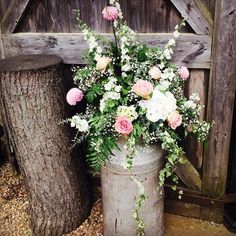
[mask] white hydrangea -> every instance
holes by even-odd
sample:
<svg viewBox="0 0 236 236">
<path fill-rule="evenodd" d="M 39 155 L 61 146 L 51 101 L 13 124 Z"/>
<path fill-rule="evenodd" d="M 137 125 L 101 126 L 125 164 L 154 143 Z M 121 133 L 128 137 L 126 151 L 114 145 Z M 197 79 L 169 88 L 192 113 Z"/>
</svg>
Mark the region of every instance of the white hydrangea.
<svg viewBox="0 0 236 236">
<path fill-rule="evenodd" d="M 153 122 L 157 122 L 157 121 L 161 120 L 165 121 L 170 113 L 176 110 L 177 109 L 176 100 L 174 96 L 171 92 L 162 92 L 157 88 L 155 88 L 153 92 L 153 94 L 150 100 L 144 100 L 139 103 L 140 106 L 147 109 L 146 115 L 147 119 Z"/>
<path fill-rule="evenodd" d="M 88 120 L 82 119 L 77 115 L 76 115 L 72 117 L 70 123 L 71 121 L 71 127 L 75 127 L 77 129 L 81 132 L 85 132 L 88 131 L 89 127 L 89 125 L 87 121 Z"/>
<path fill-rule="evenodd" d="M 132 121 L 138 118 L 138 112 L 137 114 L 135 106 L 131 105 L 133 106 L 119 106 L 117 110 L 117 116 L 124 116 L 128 118 Z"/>
</svg>

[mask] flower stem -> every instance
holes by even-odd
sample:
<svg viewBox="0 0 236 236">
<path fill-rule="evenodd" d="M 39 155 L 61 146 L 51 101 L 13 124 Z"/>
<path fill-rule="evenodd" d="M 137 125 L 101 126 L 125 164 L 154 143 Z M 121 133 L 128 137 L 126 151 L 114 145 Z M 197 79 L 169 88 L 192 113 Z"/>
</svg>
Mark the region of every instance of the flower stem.
<svg viewBox="0 0 236 236">
<path fill-rule="evenodd" d="M 113 21 L 112 23 L 112 27 L 115 40 L 115 43 L 118 50 L 118 42 L 115 28 L 114 23 Z"/>
</svg>

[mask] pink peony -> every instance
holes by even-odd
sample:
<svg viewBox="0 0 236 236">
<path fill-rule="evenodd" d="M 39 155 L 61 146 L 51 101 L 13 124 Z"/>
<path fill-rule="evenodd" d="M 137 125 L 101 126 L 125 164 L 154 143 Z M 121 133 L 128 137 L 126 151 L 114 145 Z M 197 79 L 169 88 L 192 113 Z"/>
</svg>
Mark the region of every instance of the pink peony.
<svg viewBox="0 0 236 236">
<path fill-rule="evenodd" d="M 180 115 L 178 111 L 173 111 L 175 112 L 171 112 L 168 116 L 167 121 L 168 119 L 168 124 L 172 129 L 176 129 L 177 127 L 181 125 L 182 121 L 182 115 Z"/>
<path fill-rule="evenodd" d="M 122 116 L 118 116 L 120 117 L 117 117 L 115 124 L 115 129 L 118 133 L 126 135 L 128 135 L 132 132 L 133 128 L 132 122 L 126 117 Z"/>
<path fill-rule="evenodd" d="M 77 88 L 73 88 L 69 90 L 66 96 L 66 99 L 69 105 L 76 105 L 76 103 L 81 101 L 83 98 L 83 92 L 79 89 Z"/>
<path fill-rule="evenodd" d="M 146 99 L 150 98 L 150 94 L 152 93 L 153 89 L 153 85 L 149 82 L 145 80 L 141 80 L 141 79 L 139 80 L 134 84 L 132 88 L 133 92 L 135 92 L 137 95 Z"/>
<path fill-rule="evenodd" d="M 178 69 L 178 71 L 177 71 L 181 79 L 182 78 L 184 80 L 186 80 L 189 76 L 190 74 L 188 69 L 186 68 L 188 67 L 180 67 L 182 68 Z"/>
<path fill-rule="evenodd" d="M 108 6 L 107 8 L 106 6 L 102 12 L 103 18 L 109 20 L 109 21 L 113 21 L 116 20 L 116 19 L 118 15 L 118 11 L 116 7 L 112 6 Z"/>
</svg>

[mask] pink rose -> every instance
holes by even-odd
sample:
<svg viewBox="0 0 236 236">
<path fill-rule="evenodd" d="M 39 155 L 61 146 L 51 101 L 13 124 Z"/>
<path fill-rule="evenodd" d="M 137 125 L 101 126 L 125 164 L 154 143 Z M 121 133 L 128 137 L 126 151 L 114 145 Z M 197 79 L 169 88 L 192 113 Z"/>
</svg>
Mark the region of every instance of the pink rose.
<svg viewBox="0 0 236 236">
<path fill-rule="evenodd" d="M 73 88 L 69 90 L 66 96 L 66 99 L 69 105 L 76 105 L 76 103 L 81 101 L 83 98 L 83 92 L 79 89 L 77 88 Z"/>
<path fill-rule="evenodd" d="M 180 67 L 182 68 L 178 69 L 177 73 L 179 74 L 180 78 L 183 78 L 181 79 L 186 80 L 189 76 L 190 74 L 188 69 L 186 68 L 188 67 Z"/>
<path fill-rule="evenodd" d="M 182 121 L 182 115 L 180 115 L 178 111 L 173 111 L 175 112 L 171 112 L 168 116 L 167 121 L 168 119 L 168 124 L 172 129 L 176 129 L 177 127 L 181 125 Z"/>
<path fill-rule="evenodd" d="M 150 94 L 152 93 L 153 89 L 153 85 L 149 82 L 145 80 L 141 80 L 141 79 L 139 80 L 134 84 L 132 88 L 133 92 L 135 92 L 137 95 L 146 99 L 150 98 Z"/>
<path fill-rule="evenodd" d="M 126 117 L 122 116 L 118 116 L 120 117 L 117 117 L 115 124 L 115 129 L 118 133 L 126 135 L 128 135 L 132 132 L 133 128 L 132 122 Z"/>
<path fill-rule="evenodd" d="M 118 15 L 118 11 L 116 7 L 112 6 L 108 6 L 107 8 L 106 6 L 102 12 L 103 18 L 109 20 L 109 21 L 113 21 L 116 20 L 116 19 Z"/>
</svg>

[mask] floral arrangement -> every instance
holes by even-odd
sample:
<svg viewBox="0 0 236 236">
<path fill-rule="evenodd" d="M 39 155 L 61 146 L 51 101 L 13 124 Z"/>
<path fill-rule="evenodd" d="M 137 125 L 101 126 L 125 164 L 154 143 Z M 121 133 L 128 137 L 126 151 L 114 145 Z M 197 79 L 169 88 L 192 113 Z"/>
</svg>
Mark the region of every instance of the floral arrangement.
<svg viewBox="0 0 236 236">
<path fill-rule="evenodd" d="M 85 140 L 87 144 L 87 161 L 97 172 L 112 154 L 112 150 L 117 148 L 117 141 L 122 137 L 126 137 L 126 159 L 123 167 L 130 170 L 132 166 L 132 161 L 136 154 L 135 145 L 141 141 L 144 147 L 157 142 L 161 143 L 161 147 L 166 150 L 165 165 L 159 175 L 160 182 L 159 187 L 163 186 L 166 178 L 171 177 L 174 183 L 178 183 L 178 178 L 174 172 L 175 163 L 184 163 L 184 152 L 179 143 L 180 139 L 176 130 L 181 126 L 184 130 L 186 135 L 194 135 L 201 142 L 205 141 L 211 125 L 204 121 L 199 121 L 199 113 L 201 108 L 198 94 L 193 94 L 187 99 L 183 94 L 184 82 L 189 78 L 189 70 L 185 67 L 178 67 L 170 61 L 181 27 L 185 25 L 185 20 L 175 27 L 173 35 L 164 48 L 156 47 L 151 48 L 140 42 L 135 32 L 122 22 L 123 17 L 119 2 L 115 0 L 110 0 L 110 5 L 105 7 L 102 13 L 103 18 L 111 22 L 114 35 L 114 41 L 110 41 L 95 33 L 86 25 L 78 18 L 79 26 L 83 33 L 89 47 L 84 56 L 87 66 L 74 68 L 74 83 L 78 86 L 67 93 L 67 102 L 71 105 L 77 105 L 85 96 L 87 103 L 86 111 L 82 114 L 77 114 L 66 121 L 78 131 L 73 141 L 75 145 Z M 134 214 L 138 212 L 145 197 L 144 191 L 138 200 Z M 139 226 L 139 230 L 143 228 L 143 223 L 137 214 L 133 215 Z"/>
</svg>

